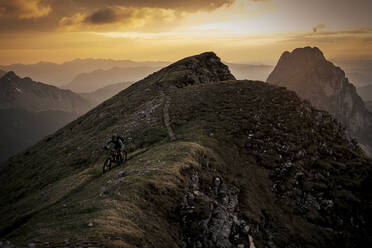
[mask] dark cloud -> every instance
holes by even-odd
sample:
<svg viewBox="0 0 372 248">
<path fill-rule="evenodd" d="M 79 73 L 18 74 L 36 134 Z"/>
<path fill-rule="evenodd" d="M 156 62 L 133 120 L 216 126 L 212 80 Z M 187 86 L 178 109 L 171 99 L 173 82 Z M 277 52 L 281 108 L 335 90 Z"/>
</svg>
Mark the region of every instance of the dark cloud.
<svg viewBox="0 0 372 248">
<path fill-rule="evenodd" d="M 103 24 L 112 23 L 118 21 L 119 17 L 119 16 L 117 12 L 114 8 L 106 8 L 97 11 L 90 15 L 85 19 L 85 22 L 95 24 Z M 127 16 L 130 17 L 130 14 Z"/>
<path fill-rule="evenodd" d="M 52 31 L 64 27 L 70 27 L 74 26 L 75 31 L 79 27 L 92 30 L 92 27 L 88 27 L 89 25 L 97 27 L 103 24 L 128 23 L 134 23 L 134 18 L 155 19 L 151 17 L 159 17 L 159 20 L 165 21 L 169 20 L 170 11 L 174 15 L 182 16 L 199 11 L 210 11 L 233 4 L 236 0 L 151 0 L 0 0 L 0 32 L 35 31 Z"/>
<path fill-rule="evenodd" d="M 103 9 L 103 8 L 115 6 L 129 8 L 127 7 L 140 8 L 156 8 L 169 9 L 183 11 L 187 12 L 204 11 L 208 11 L 216 9 L 224 6 L 228 6 L 234 3 L 237 0 L 124 0 L 104 0 L 106 1 L 98 0 L 74 0 L 74 5 L 85 8 L 96 9 Z M 68 0 L 66 1 L 72 1 Z"/>
<path fill-rule="evenodd" d="M 51 12 L 51 8 L 48 0 L 26 0 L 28 1 L 20 0 L 0 0 L 0 18 L 8 17 L 13 18 L 25 19 L 38 18 L 46 16 Z"/>
<path fill-rule="evenodd" d="M 321 30 L 322 29 L 326 28 L 326 25 L 324 24 L 319 24 L 313 27 L 313 32 L 315 33 Z"/>
</svg>

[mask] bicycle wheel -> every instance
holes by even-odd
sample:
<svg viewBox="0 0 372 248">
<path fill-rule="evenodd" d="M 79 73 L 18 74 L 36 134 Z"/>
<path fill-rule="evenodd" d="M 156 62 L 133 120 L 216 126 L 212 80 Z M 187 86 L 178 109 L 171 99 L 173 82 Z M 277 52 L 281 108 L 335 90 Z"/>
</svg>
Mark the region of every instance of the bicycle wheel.
<svg viewBox="0 0 372 248">
<path fill-rule="evenodd" d="M 103 168 L 103 174 L 111 169 L 111 162 L 112 162 L 110 158 L 107 158 L 104 163 Z"/>
</svg>

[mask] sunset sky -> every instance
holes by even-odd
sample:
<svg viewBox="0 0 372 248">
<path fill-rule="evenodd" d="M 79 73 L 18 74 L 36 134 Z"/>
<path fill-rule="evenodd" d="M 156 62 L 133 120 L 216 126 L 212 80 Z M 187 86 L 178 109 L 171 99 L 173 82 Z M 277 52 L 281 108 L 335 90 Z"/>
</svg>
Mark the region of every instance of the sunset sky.
<svg viewBox="0 0 372 248">
<path fill-rule="evenodd" d="M 174 61 L 180 58 L 205 51 L 215 51 L 223 60 L 231 62 L 259 63 L 274 64 L 283 51 L 305 46 L 318 46 L 330 59 L 372 59 L 372 0 L 366 0 L 202 0 L 28 0 L 0 0 L 0 64 L 23 63 L 35 63 L 41 61 L 62 62 L 78 58 L 98 58 L 129 59 L 139 61 Z"/>
</svg>

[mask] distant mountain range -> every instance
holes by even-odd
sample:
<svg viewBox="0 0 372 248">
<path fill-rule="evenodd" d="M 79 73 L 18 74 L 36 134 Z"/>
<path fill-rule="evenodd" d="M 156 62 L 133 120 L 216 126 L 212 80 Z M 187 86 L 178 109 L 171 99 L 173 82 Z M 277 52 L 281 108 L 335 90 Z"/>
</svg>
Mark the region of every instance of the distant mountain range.
<svg viewBox="0 0 372 248">
<path fill-rule="evenodd" d="M 121 82 L 126 81 L 126 82 L 133 81 L 131 82 L 137 81 L 146 76 L 150 74 L 157 69 L 153 67 L 125 67 L 127 68 L 119 67 L 113 67 L 113 68 L 106 70 L 99 69 L 89 73 L 82 73 L 76 76 L 69 84 L 62 86 L 62 88 L 69 89 L 75 92 L 92 92 L 100 88 L 108 86 L 112 84 Z"/>
<path fill-rule="evenodd" d="M 89 101 L 94 105 L 97 105 L 110 98 L 128 87 L 133 83 L 131 82 L 125 82 L 121 83 L 118 83 L 110 85 L 107 86 L 94 91 L 95 92 L 85 93 L 80 93 L 81 96 Z"/>
<path fill-rule="evenodd" d="M 94 105 L 79 95 L 68 90 L 63 90 L 53 86 L 33 81 L 31 78 L 21 78 L 11 71 L 3 75 L 0 79 L 0 118 L 1 122 L 0 127 L 0 161 L 4 160 L 15 153 L 19 152 L 32 145 L 45 136 L 55 131 L 89 110 Z"/>
<path fill-rule="evenodd" d="M 53 86 L 42 83 L 36 82 L 29 77 L 21 78 L 11 71 L 1 77 L 0 82 L 0 109 L 22 109 L 34 112 L 38 112 L 48 110 L 53 110 L 64 111 L 79 114 L 84 113 L 90 109 L 90 103 L 77 94 L 69 90 L 63 90 Z"/>
<path fill-rule="evenodd" d="M 171 63 L 161 61 L 157 62 L 137 62 L 129 60 L 95 59 L 78 59 L 60 64 L 45 62 L 40 62 L 36 64 L 15 64 L 4 66 L 0 66 L 0 69 L 7 71 L 13 71 L 23 77 L 30 77 L 37 81 L 43 82 L 60 87 L 78 92 L 92 92 L 98 89 L 115 83 L 133 81 L 137 81 L 151 73 Z M 244 79 L 265 80 L 273 67 L 269 65 L 255 65 L 247 64 L 227 63 L 231 70 L 238 79 Z"/>
<path fill-rule="evenodd" d="M 52 85 L 59 86 L 65 85 L 69 83 L 77 76 L 82 73 L 89 73 L 100 69 L 103 70 L 108 70 L 114 67 L 130 68 L 141 67 L 159 68 L 169 64 L 170 63 L 161 61 L 157 62 L 137 62 L 129 60 L 96 59 L 77 59 L 60 64 L 48 62 L 40 62 L 36 64 L 18 64 L 4 65 L 0 66 L 0 69 L 6 71 L 13 71 L 22 77 L 30 77 L 37 81 L 44 82 Z M 116 83 L 126 79 L 122 79 L 111 83 Z"/>
<path fill-rule="evenodd" d="M 230 63 L 226 63 L 226 65 L 228 65 L 231 72 L 237 79 L 242 80 L 244 79 L 255 80 L 265 81 L 268 76 L 273 69 L 273 66 L 269 65 L 262 65 L 242 64 Z"/>
<path fill-rule="evenodd" d="M 35 80 L 57 86 L 62 86 L 69 85 L 69 89 L 79 89 L 80 86 L 74 86 L 70 84 L 76 82 L 81 83 L 90 77 L 90 73 L 99 77 L 107 72 L 105 77 L 103 76 L 99 79 L 106 83 L 99 86 L 98 88 L 112 84 L 125 81 L 135 81 L 141 79 L 146 67 L 152 72 L 171 63 L 164 61 L 145 61 L 139 62 L 128 60 L 98 59 L 75 59 L 77 60 L 68 61 L 61 64 L 46 62 L 41 62 L 34 64 L 22 64 L 0 65 L 0 70 L 7 71 L 13 71 L 23 77 L 29 76 Z M 347 76 L 353 84 L 359 87 L 372 84 L 372 61 L 368 60 L 335 60 L 334 63 L 342 67 L 345 71 Z M 274 67 L 270 65 L 259 65 L 232 63 L 226 63 L 234 75 L 239 79 L 244 79 L 265 80 Z M 115 67 L 120 68 L 124 68 L 125 72 L 119 73 L 119 69 L 114 69 Z M 108 72 L 112 70 L 114 73 L 111 77 Z M 97 87 L 94 89 L 89 89 L 86 91 L 94 91 Z M 117 77 L 124 76 L 121 78 Z"/>
</svg>

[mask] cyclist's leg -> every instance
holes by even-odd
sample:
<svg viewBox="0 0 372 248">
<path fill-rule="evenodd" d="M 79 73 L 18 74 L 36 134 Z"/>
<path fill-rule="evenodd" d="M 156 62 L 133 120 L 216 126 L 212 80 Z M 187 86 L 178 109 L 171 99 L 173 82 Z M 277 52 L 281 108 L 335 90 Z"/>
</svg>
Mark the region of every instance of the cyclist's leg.
<svg viewBox="0 0 372 248">
<path fill-rule="evenodd" d="M 122 150 L 119 150 L 120 162 L 121 164 L 124 160 L 124 154 Z"/>
</svg>

